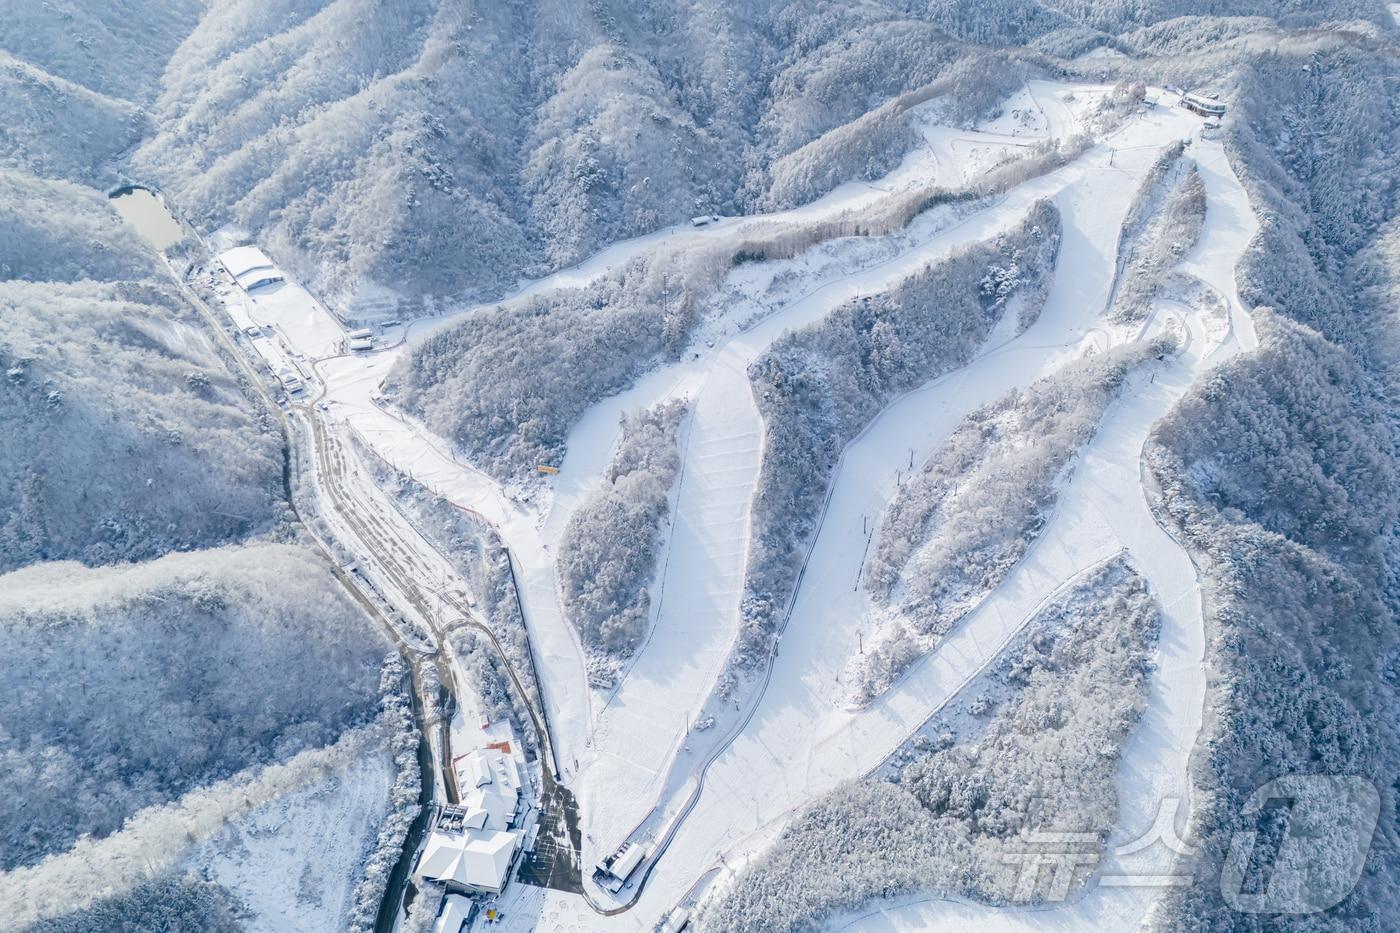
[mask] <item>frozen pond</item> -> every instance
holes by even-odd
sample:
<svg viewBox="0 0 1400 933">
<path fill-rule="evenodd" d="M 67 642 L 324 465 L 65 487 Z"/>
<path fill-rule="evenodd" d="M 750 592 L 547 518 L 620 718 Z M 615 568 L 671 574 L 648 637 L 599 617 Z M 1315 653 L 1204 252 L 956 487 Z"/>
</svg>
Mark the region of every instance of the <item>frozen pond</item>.
<svg viewBox="0 0 1400 933">
<path fill-rule="evenodd" d="M 113 206 L 126 222 L 132 225 L 142 237 L 158 250 L 163 251 L 179 241 L 183 236 L 183 230 L 161 200 L 151 191 L 142 187 L 129 186 L 117 190 L 109 197 Z"/>
</svg>

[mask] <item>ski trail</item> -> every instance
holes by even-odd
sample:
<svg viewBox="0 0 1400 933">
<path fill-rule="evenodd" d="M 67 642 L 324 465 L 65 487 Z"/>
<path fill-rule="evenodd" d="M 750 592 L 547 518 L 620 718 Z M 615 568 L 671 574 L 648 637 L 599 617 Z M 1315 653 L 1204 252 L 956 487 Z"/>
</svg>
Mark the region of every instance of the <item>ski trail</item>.
<svg viewBox="0 0 1400 933">
<path fill-rule="evenodd" d="M 1148 710 L 1125 752 L 1119 778 L 1121 818 L 1114 844 L 1132 840 L 1152 824 L 1160 800 L 1189 801 L 1186 761 L 1199 730 L 1204 691 L 1204 641 L 1198 583 L 1188 555 L 1154 522 L 1144 497 L 1137 465 L 1150 428 L 1221 354 L 1206 345 L 1202 323 L 1192 318 L 1183 354 L 1151 379 L 1143 371 L 1111 408 L 1037 545 L 988 600 L 948 637 L 940 649 L 870 708 L 857 714 L 831 708 L 830 695 L 844 658 L 856 649 L 849 619 L 860 617 L 860 595 L 852 592 L 861 516 L 880 506 L 893 484 L 895 470 L 923 423 L 936 423 L 921 439 L 925 446 L 952 427 L 967 408 L 996 393 L 980 390 L 978 363 L 932 390 L 894 405 L 846 456 L 827 520 L 779 660 L 770 706 L 716 765 L 698 811 L 676 841 L 670 865 L 661 865 L 643 897 L 645 914 L 661 913 L 693 877 L 723 853 L 730 863 L 742 858 L 742 848 L 725 848 L 724 839 L 766 840 L 792 808 L 877 764 L 1020 624 L 1044 595 L 1083 568 L 1124 547 L 1163 605 L 1165 620 Z M 1247 320 L 1234 295 L 1233 265 L 1255 230 L 1249 204 L 1218 147 L 1197 146 L 1209 200 L 1206 232 L 1184 266 L 1231 298 L 1233 312 Z M 1065 286 L 1099 275 L 1093 287 L 1106 296 L 1112 246 L 1066 241 L 1052 305 L 1021 341 L 1027 346 L 1046 342 L 1034 332 L 1083 330 L 1084 319 L 1054 320 L 1083 301 L 1082 293 L 1064 297 Z M 1156 892 L 1150 889 L 1102 887 L 1075 905 L 1071 927 L 1122 928 L 1141 919 Z M 914 910 L 900 929 L 956 928 L 963 923 L 1039 926 L 1045 912 L 1004 911 L 936 901 Z M 1170 873 L 1171 853 L 1147 852 L 1104 870 L 1163 875 Z M 1025 358 L 1001 359 L 996 367 L 1002 372 L 1037 372 Z M 1106 242 L 1118 228 L 1101 220 L 1085 225 Z M 1075 194 L 1100 209 L 1109 192 Z M 873 475 L 875 461 L 885 463 L 883 480 Z"/>
<path fill-rule="evenodd" d="M 697 710 L 727 661 L 735 626 L 723 622 L 735 614 L 743 587 L 752 497 L 761 455 L 761 427 L 749 388 L 746 360 L 738 348 L 731 348 L 719 357 L 694 405 L 683 480 L 677 500 L 665 588 L 667 596 L 649 644 L 615 694 L 594 738 L 594 752 L 578 794 L 603 848 L 613 839 L 598 835 L 597 827 L 614 827 L 637 821 L 640 802 L 657 798 L 664 775 Z"/>
<path fill-rule="evenodd" d="M 651 667 L 650 655 L 663 659 L 694 652 L 708 657 L 720 645 L 726 655 L 738 632 L 745 550 L 724 532 L 705 545 L 671 553 L 667 608 L 656 622 L 654 635 L 619 692 L 621 708 L 646 711 L 647 721 L 613 729 L 607 720 L 621 714 L 617 698 L 603 716 L 576 792 L 587 802 L 591 837 L 585 840 L 585 861 L 607 853 L 640 829 L 653 836 L 689 793 L 692 771 L 728 733 L 726 729 L 685 736 L 686 723 L 711 715 L 723 721 L 724 705 L 711 693 L 719 665 L 683 664 L 678 668 Z M 1058 197 L 1072 207 L 1085 178 L 1097 178 L 1125 204 L 1130 191 L 1122 187 L 1117 172 L 1106 169 L 1108 151 L 1096 148 L 1068 165 L 1016 187 L 1004 197 L 892 257 L 825 282 L 740 334 L 700 361 L 711 367 L 697 406 L 722 406 L 737 435 L 760 437 L 764 428 L 752 399 L 746 368 L 784 333 L 818 321 L 844 302 L 886 289 L 899 280 L 969 244 L 987 239 L 1017 224 L 1041 197 Z M 744 464 L 725 462 L 726 474 L 735 478 L 738 466 L 748 473 L 741 486 L 725 487 L 725 505 L 749 509 L 759 465 L 752 448 L 744 448 Z M 691 438 L 686 470 L 704 476 L 711 458 L 731 461 L 737 454 L 702 432 Z M 1060 336 L 1053 336 L 1054 312 L 1047 312 L 1029 340 L 1054 346 L 1039 351 L 1053 356 L 1080 342 L 1083 329 L 1071 322 Z M 1095 260 L 1106 245 L 1095 243 L 1074 286 L 1081 300 L 1093 299 L 1092 282 L 1106 295 L 1108 270 Z M 681 496 L 675 520 L 680 528 L 705 528 L 708 500 Z M 702 605 L 709 623 L 700 642 L 687 620 L 672 629 L 670 612 L 687 613 Z M 597 439 L 580 438 L 583 449 L 598 449 Z M 644 402 L 640 391 L 626 398 L 636 406 Z M 659 676 L 632 681 L 651 669 Z M 657 379 L 652 385 L 672 387 L 675 383 Z M 703 602 L 692 602 L 691 593 L 703 593 Z M 705 580 L 717 581 L 707 591 Z M 844 578 L 854 580 L 855 568 Z"/>
</svg>

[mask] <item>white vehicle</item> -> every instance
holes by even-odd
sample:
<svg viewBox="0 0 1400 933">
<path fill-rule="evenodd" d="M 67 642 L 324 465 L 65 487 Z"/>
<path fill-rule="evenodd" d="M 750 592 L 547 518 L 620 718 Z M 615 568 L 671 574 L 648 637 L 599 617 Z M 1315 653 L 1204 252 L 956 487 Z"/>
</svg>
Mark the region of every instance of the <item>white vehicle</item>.
<svg viewBox="0 0 1400 933">
<path fill-rule="evenodd" d="M 250 337 L 260 337 L 263 333 L 261 326 L 255 324 L 244 328 L 244 333 Z"/>
</svg>

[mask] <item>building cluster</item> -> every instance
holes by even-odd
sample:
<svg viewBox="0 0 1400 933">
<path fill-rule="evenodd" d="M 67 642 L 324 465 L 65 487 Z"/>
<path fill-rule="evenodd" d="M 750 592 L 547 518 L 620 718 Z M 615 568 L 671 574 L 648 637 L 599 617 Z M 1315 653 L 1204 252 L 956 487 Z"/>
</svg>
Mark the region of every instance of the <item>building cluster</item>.
<svg viewBox="0 0 1400 933">
<path fill-rule="evenodd" d="M 520 805 L 520 773 L 514 757 L 499 751 L 487 749 L 472 752 L 457 762 L 462 791 L 461 805 L 446 807 L 440 812 L 419 862 L 419 874 L 426 879 L 443 884 L 448 890 L 468 894 L 496 894 L 502 890 L 521 844 L 522 833 L 514 829 Z"/>
</svg>

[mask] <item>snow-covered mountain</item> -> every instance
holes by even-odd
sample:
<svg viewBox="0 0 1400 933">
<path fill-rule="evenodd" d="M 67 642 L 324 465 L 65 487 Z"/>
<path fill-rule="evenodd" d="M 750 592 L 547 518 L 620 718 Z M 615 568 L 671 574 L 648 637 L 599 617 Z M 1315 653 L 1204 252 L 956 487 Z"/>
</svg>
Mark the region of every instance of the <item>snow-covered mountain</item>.
<svg viewBox="0 0 1400 933">
<path fill-rule="evenodd" d="M 1395 813 L 1397 620 L 1396 315 L 1400 289 L 1400 25 L 1378 0 L 663 0 L 525 0 L 473 5 L 432 0 L 0 1 L 0 627 L 9 704 L 0 716 L 4 928 L 433 929 L 471 894 L 515 929 L 1388 929 L 1400 908 Z M 465 887 L 417 860 L 430 829 L 434 850 L 512 832 L 505 875 Z M 180 232 L 153 247 L 114 210 L 108 192 L 135 183 Z M 1281 816 L 1254 798 L 1271 779 L 1302 774 L 1348 790 Z M 477 826 L 482 788 L 513 771 L 517 812 Z M 219 257 L 240 244 L 267 284 L 245 288 Z M 1024 872 L 1069 857 L 1063 874 Z"/>
</svg>

